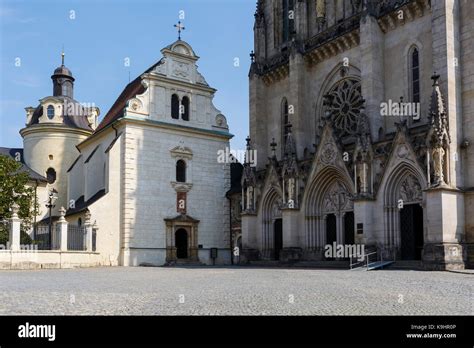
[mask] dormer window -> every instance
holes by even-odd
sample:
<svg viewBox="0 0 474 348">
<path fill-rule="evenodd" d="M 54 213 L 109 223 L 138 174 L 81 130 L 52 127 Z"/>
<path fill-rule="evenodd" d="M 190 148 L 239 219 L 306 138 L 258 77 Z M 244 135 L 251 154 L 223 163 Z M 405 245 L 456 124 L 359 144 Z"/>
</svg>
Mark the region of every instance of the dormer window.
<svg viewBox="0 0 474 348">
<path fill-rule="evenodd" d="M 48 119 L 52 120 L 54 117 L 54 106 L 50 105 L 47 108 L 47 115 Z"/>
</svg>

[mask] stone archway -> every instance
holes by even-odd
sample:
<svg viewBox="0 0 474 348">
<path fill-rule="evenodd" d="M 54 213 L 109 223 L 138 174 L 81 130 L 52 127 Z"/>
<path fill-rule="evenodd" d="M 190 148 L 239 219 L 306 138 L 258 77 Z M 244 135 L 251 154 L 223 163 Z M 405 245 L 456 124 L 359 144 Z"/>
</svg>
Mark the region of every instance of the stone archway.
<svg viewBox="0 0 474 348">
<path fill-rule="evenodd" d="M 261 254 L 261 258 L 266 260 L 277 259 L 277 255 L 275 255 L 275 245 L 280 245 L 275 243 L 276 232 L 280 233 L 274 228 L 279 226 L 275 225 L 276 220 L 281 220 L 282 216 L 281 209 L 281 195 L 272 187 L 267 193 L 262 202 L 262 213 Z M 281 229 L 281 236 L 284 233 Z"/>
<path fill-rule="evenodd" d="M 166 262 L 174 262 L 180 259 L 187 259 L 193 261 L 199 261 L 198 252 L 198 227 L 199 221 L 185 214 L 181 214 L 173 218 L 164 219 L 166 224 Z"/>
<path fill-rule="evenodd" d="M 320 257 L 325 245 L 329 242 L 335 242 L 339 244 L 345 243 L 345 232 L 346 224 L 350 221 L 345 219 L 346 214 L 353 214 L 353 192 L 351 183 L 336 167 L 325 167 L 316 177 L 312 182 L 308 190 L 308 194 L 304 204 L 305 208 L 305 217 L 306 247 L 309 252 L 318 254 L 314 257 Z"/>
<path fill-rule="evenodd" d="M 399 259 L 412 260 L 420 260 L 424 241 L 424 208 L 423 189 L 425 181 L 422 175 L 414 167 L 407 163 L 402 163 L 392 172 L 385 186 L 384 195 L 384 224 L 385 228 L 384 241 L 384 247 L 392 257 Z"/>
</svg>

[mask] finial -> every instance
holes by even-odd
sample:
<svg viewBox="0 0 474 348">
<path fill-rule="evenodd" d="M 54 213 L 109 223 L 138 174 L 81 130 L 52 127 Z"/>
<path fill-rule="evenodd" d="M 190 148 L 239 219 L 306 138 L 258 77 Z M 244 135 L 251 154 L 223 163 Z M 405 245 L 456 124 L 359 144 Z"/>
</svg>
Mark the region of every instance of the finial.
<svg viewBox="0 0 474 348">
<path fill-rule="evenodd" d="M 431 78 L 433 81 L 433 85 L 431 86 L 435 87 L 433 86 L 437 86 L 439 85 L 439 81 L 438 81 L 440 77 L 440 75 L 435 72 L 434 73 Z"/>
<path fill-rule="evenodd" d="M 255 54 L 253 50 L 252 50 L 250 54 L 251 61 L 252 63 L 255 62 Z"/>
<path fill-rule="evenodd" d="M 181 32 L 186 29 L 185 28 L 181 23 L 179 20 L 177 25 L 176 23 L 174 26 L 176 29 L 177 27 L 178 35 L 178 40 L 181 40 Z"/>
<path fill-rule="evenodd" d="M 64 45 L 63 45 L 61 54 L 62 62 L 62 66 L 64 66 L 64 60 L 65 56 L 64 49 Z"/>
<path fill-rule="evenodd" d="M 250 136 L 247 136 L 246 141 L 246 149 L 249 150 L 250 150 L 251 146 L 251 140 Z"/>
<path fill-rule="evenodd" d="M 275 155 L 277 143 L 275 142 L 275 138 L 272 138 L 272 142 L 270 144 L 271 150 L 273 154 L 273 157 L 276 157 L 276 155 Z"/>
</svg>

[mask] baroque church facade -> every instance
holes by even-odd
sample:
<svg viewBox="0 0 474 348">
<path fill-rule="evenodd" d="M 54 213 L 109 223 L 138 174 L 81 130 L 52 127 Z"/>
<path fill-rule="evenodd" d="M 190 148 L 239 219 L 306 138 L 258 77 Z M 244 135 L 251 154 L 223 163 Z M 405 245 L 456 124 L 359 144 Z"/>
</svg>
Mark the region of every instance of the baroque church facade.
<svg viewBox="0 0 474 348">
<path fill-rule="evenodd" d="M 344 0 L 258 0 L 254 28 L 254 49 L 249 77 L 250 85 L 250 134 L 246 147 L 257 152 L 257 167 L 245 162 L 242 177 L 242 261 L 261 260 L 325 260 L 325 246 L 362 244 L 386 260 L 419 260 L 426 269 L 459 269 L 473 266 L 474 260 L 474 107 L 474 3 L 466 0 L 402 0 L 398 1 Z"/>
<path fill-rule="evenodd" d="M 178 263 L 195 264 L 226 264 L 231 262 L 230 190 L 231 186 L 230 163 L 218 163 L 217 154 L 229 147 L 230 135 L 226 118 L 214 105 L 212 100 L 216 92 L 199 72 L 196 64 L 199 58 L 189 44 L 180 39 L 161 50 L 162 58 L 127 85 L 99 124 L 98 119 L 100 111 L 97 107 L 84 106 L 75 100 L 73 94 L 75 80 L 71 71 L 63 63 L 53 73 L 53 95 L 40 100 L 40 106 L 26 108 L 27 116 L 26 127 L 20 131 L 25 149 L 2 149 L 1 153 L 12 156 L 21 152 L 24 167 L 37 182 L 37 200 L 43 208 L 38 213 L 37 221 L 48 223 L 49 213 L 43 206 L 53 192 L 57 197 L 51 215 L 54 221 L 65 218 L 70 226 L 82 227 L 86 221 L 93 222 L 95 233 L 94 252 L 99 253 L 100 265 L 117 266 L 161 265 Z"/>
</svg>

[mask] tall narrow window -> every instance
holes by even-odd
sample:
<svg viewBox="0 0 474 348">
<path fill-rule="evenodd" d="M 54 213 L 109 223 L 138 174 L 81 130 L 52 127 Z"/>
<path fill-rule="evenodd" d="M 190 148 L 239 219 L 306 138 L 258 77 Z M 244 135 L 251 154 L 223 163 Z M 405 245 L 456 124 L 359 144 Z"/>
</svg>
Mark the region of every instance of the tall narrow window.
<svg viewBox="0 0 474 348">
<path fill-rule="evenodd" d="M 47 116 L 49 119 L 53 119 L 54 117 L 54 106 L 50 105 L 47 108 Z"/>
<path fill-rule="evenodd" d="M 184 160 L 178 160 L 176 164 L 176 181 L 179 182 L 186 182 L 186 164 Z"/>
<path fill-rule="evenodd" d="M 282 102 L 281 109 L 281 121 L 282 137 L 281 141 L 282 147 L 281 146 L 282 156 L 283 156 L 285 148 L 288 133 L 289 117 L 289 107 L 288 102 L 286 98 L 284 98 Z"/>
<path fill-rule="evenodd" d="M 295 27 L 294 20 L 295 16 L 294 11 L 294 0 L 282 0 L 282 9 L 283 7 L 282 14 L 283 15 L 282 22 L 282 39 L 283 43 L 284 43 L 290 40 L 294 31 Z"/>
<path fill-rule="evenodd" d="M 175 94 L 173 94 L 171 100 L 171 115 L 173 119 L 179 119 L 179 114 L 180 110 L 179 99 L 177 95 Z"/>
<path fill-rule="evenodd" d="M 410 75 L 411 83 L 411 103 L 420 103 L 420 70 L 419 53 L 418 48 L 414 47 L 411 52 L 410 57 L 410 71 L 411 77 Z M 415 122 L 419 120 L 419 118 L 414 120 Z"/>
<path fill-rule="evenodd" d="M 185 95 L 182 99 L 181 106 L 181 116 L 183 120 L 188 121 L 189 121 L 189 110 L 190 102 L 188 97 L 186 96 Z"/>
</svg>

